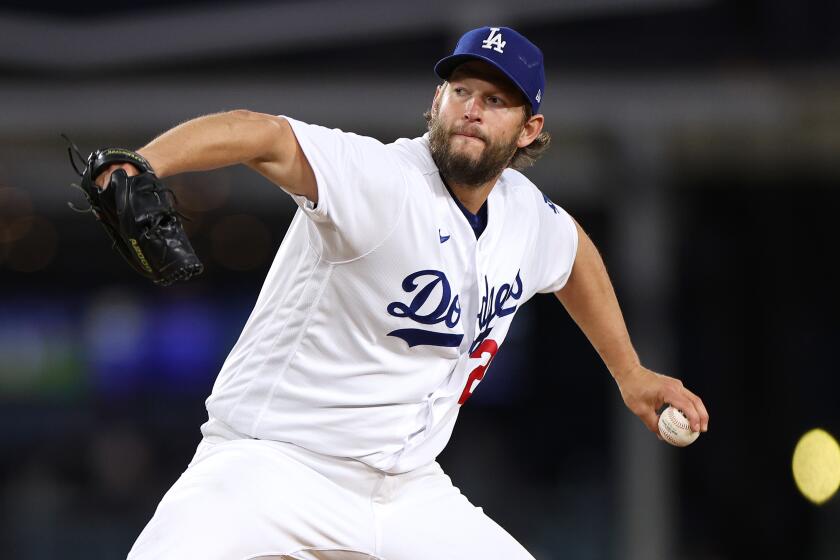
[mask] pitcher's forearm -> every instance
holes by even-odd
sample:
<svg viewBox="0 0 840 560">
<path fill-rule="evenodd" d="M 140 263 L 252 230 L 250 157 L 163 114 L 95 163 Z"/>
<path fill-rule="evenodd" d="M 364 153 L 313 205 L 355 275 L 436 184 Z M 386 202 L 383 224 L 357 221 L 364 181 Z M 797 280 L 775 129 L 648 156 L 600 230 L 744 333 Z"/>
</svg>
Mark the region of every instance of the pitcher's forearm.
<svg viewBox="0 0 840 560">
<path fill-rule="evenodd" d="M 282 147 L 282 138 L 285 133 L 283 120 L 274 116 L 242 110 L 238 110 L 199 117 L 183 123 L 160 135 L 137 152 L 148 160 L 156 173 L 161 178 L 185 172 L 210 170 L 227 166 L 273 158 Z"/>
<path fill-rule="evenodd" d="M 619 306 L 612 289 L 600 291 L 594 290 L 588 294 L 573 293 L 574 287 L 561 298 L 567 310 L 586 336 L 615 380 L 620 381 L 624 374 L 640 365 L 639 357 L 632 344 Z"/>
<path fill-rule="evenodd" d="M 569 313 L 587 337 L 614 378 L 619 382 L 623 374 L 639 366 L 639 358 L 633 346 L 615 293 L 600 255 L 592 242 L 578 224 L 579 241 L 578 250 L 573 270 L 566 286 L 556 294 Z"/>
</svg>

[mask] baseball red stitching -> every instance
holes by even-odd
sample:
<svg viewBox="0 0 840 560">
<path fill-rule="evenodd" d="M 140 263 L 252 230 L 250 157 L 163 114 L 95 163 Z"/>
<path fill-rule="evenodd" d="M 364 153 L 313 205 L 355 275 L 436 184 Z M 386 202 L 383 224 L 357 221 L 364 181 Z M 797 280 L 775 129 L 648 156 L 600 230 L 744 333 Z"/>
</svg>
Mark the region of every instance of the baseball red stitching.
<svg viewBox="0 0 840 560">
<path fill-rule="evenodd" d="M 681 419 L 685 418 L 680 412 L 680 416 L 677 416 L 676 411 L 673 407 L 669 407 L 667 411 L 669 414 L 669 419 L 678 427 L 687 430 L 691 431 L 690 426 L 686 418 L 685 422 Z"/>
</svg>

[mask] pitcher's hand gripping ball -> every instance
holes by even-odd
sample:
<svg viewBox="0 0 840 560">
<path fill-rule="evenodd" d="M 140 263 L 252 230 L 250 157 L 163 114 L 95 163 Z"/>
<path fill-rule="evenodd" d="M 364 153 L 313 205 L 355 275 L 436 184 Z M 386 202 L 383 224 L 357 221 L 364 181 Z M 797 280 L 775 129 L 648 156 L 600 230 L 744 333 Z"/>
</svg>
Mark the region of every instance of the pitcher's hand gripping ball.
<svg viewBox="0 0 840 560">
<path fill-rule="evenodd" d="M 660 434 L 664 440 L 672 445 L 680 447 L 684 447 L 694 442 L 699 436 L 701 432 L 695 432 L 691 430 L 689 420 L 685 417 L 681 411 L 669 405 L 661 414 L 658 422 L 658 426 Z"/>
<path fill-rule="evenodd" d="M 83 192 L 91 207 L 81 210 L 70 204 L 71 208 L 84 212 L 91 212 L 103 226 L 115 248 L 134 270 L 158 284 L 165 285 L 187 280 L 203 271 L 203 266 L 196 255 L 181 224 L 182 216 L 174 209 L 174 195 L 156 176 L 147 160 L 135 152 L 120 148 L 107 148 L 93 152 L 87 157 L 85 170 L 80 172 L 76 165 L 73 152 L 68 148 L 72 165 L 81 178 L 81 185 L 73 185 Z M 107 188 L 101 190 L 94 182 L 100 173 L 114 163 L 132 163 L 141 173 L 130 178 L 122 168 L 112 172 Z M 79 159 L 84 160 L 78 149 L 70 142 Z"/>
</svg>

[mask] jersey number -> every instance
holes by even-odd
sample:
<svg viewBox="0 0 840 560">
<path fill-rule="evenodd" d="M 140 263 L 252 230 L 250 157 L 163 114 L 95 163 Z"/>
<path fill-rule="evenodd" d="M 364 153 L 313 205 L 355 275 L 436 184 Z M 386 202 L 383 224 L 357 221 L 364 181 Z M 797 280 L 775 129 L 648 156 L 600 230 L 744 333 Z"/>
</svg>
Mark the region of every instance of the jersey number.
<svg viewBox="0 0 840 560">
<path fill-rule="evenodd" d="M 482 359 L 486 353 L 489 355 L 485 364 L 477 366 L 470 374 L 465 387 L 458 402 L 459 405 L 463 405 L 483 378 L 492 361 L 498 350 L 497 342 L 491 339 L 486 339 L 470 354 L 470 358 L 475 359 Z"/>
</svg>

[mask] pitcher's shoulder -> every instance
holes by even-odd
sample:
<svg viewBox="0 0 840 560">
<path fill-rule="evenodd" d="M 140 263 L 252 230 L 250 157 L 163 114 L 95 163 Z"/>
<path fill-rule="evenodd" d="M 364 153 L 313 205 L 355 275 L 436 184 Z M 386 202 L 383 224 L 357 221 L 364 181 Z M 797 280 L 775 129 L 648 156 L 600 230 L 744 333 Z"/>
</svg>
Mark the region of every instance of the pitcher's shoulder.
<svg viewBox="0 0 840 560">
<path fill-rule="evenodd" d="M 505 191 L 507 196 L 515 198 L 525 204 L 536 206 L 535 202 L 543 202 L 544 195 L 540 188 L 521 172 L 508 168 L 503 171 L 501 178 L 501 186 Z"/>
<path fill-rule="evenodd" d="M 387 148 L 406 165 L 414 168 L 422 174 L 437 173 L 437 168 L 432 157 L 427 138 L 423 136 L 415 138 L 401 138 L 387 145 Z"/>
</svg>

